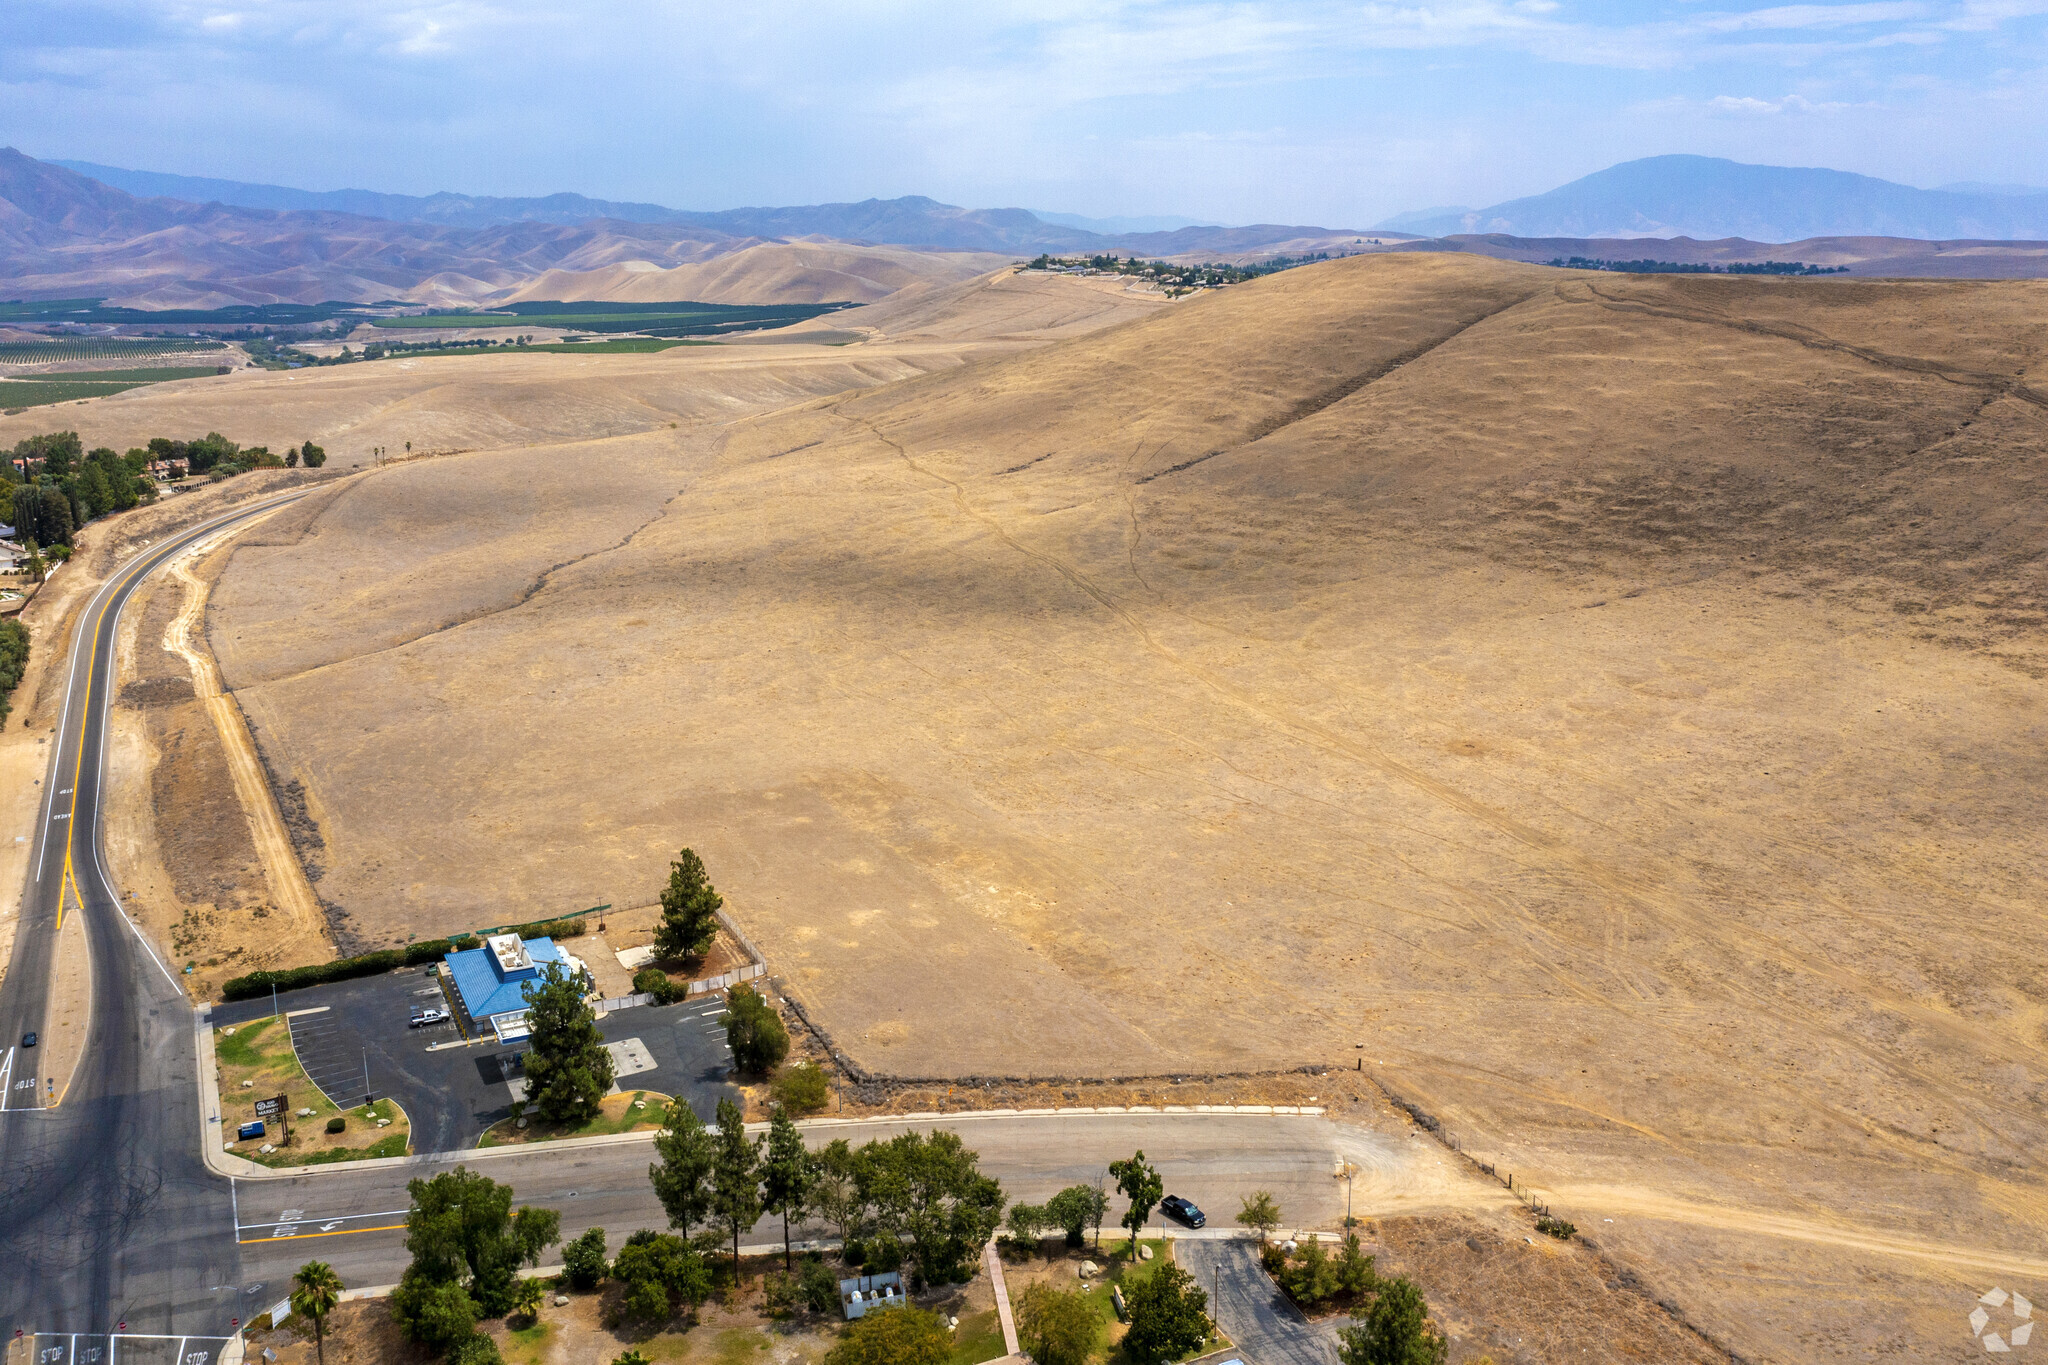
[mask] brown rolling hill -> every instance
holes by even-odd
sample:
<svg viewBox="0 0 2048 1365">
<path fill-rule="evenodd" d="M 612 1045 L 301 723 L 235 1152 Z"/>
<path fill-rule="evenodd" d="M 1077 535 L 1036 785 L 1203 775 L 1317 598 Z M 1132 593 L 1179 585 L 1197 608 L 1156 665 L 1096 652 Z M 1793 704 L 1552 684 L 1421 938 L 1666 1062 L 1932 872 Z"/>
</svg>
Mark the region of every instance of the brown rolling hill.
<svg viewBox="0 0 2048 1365">
<path fill-rule="evenodd" d="M 1408 249 L 1436 247 L 1462 250 L 1499 259 L 1541 263 L 1577 257 L 1593 260 L 1629 261 L 1648 260 L 1712 266 L 1788 261 L 1845 269 L 1847 274 L 1863 277 L 2029 279 L 2048 277 L 2048 242 L 2017 240 L 1928 240 L 1882 236 L 1820 237 L 1782 243 L 1766 243 L 1734 238 L 1701 241 L 1688 238 L 1541 238 L 1488 234 L 1460 235 L 1417 242 Z"/>
<path fill-rule="evenodd" d="M 373 419 L 386 442 L 428 415 L 472 450 L 344 481 L 248 540 L 217 585 L 208 636 L 280 782 L 302 782 L 323 850 L 321 892 L 357 937 L 385 943 L 527 911 L 651 902 L 677 847 L 693 846 L 788 990 L 860 1068 L 913 1077 L 1225 1074 L 1305 1066 L 1359 1068 L 1592 1238 L 1616 1270 L 1746 1359 L 1964 1359 L 1968 1309 L 1992 1283 L 2048 1301 L 2046 1148 L 2048 783 L 2041 742 L 2048 699 L 2048 283 L 1596 275 L 1438 252 L 1367 256 L 1289 271 L 1036 347 L 963 343 L 948 367 L 878 363 L 911 340 L 850 345 L 749 402 L 719 403 L 707 359 L 491 357 L 459 408 L 394 388 Z M 329 372 L 295 388 L 263 381 L 264 407 L 403 377 Z M 186 400 L 185 419 L 232 431 L 256 384 Z M 953 294 L 993 320 L 1030 305 L 996 278 Z M 518 389 L 528 423 L 505 428 L 482 377 Z M 976 330 L 937 306 L 906 333 Z M 1588 1360 L 1635 1360 L 1627 1342 L 1587 1340 Z"/>
</svg>

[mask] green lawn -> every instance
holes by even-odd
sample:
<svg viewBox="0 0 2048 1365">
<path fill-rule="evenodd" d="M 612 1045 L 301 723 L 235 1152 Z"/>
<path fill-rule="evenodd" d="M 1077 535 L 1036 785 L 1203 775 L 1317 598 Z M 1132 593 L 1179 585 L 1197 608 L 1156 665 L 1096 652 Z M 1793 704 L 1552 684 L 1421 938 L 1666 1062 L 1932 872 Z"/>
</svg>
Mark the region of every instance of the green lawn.
<svg viewBox="0 0 2048 1365">
<path fill-rule="evenodd" d="M 1005 1355 L 1004 1340 L 998 1312 L 994 1308 L 978 1313 L 962 1316 L 957 1330 L 950 1365 L 978 1365 Z"/>
<path fill-rule="evenodd" d="M 637 1091 L 610 1098 L 602 1111 L 587 1124 L 575 1129 L 556 1128 L 534 1115 L 529 1115 L 529 1128 L 518 1130 L 516 1117 L 502 1120 L 484 1133 L 477 1145 L 481 1148 L 623 1133 L 642 1126 L 659 1127 L 671 1097 L 656 1092 Z M 644 1102 L 643 1107 L 634 1108 L 635 1101 Z"/>
<path fill-rule="evenodd" d="M 1141 1245 L 1152 1247 L 1154 1257 L 1151 1261 L 1128 1261 L 1117 1255 L 1097 1262 L 1105 1266 L 1104 1273 L 1093 1279 L 1094 1288 L 1081 1290 L 1082 1298 L 1099 1320 L 1098 1357 L 1110 1365 L 1133 1365 L 1119 1347 L 1112 1348 L 1110 1341 L 1113 1327 L 1117 1322 L 1111 1290 L 1112 1286 L 1122 1286 L 1127 1298 L 1134 1287 L 1150 1277 L 1167 1259 L 1167 1243 L 1162 1239 L 1148 1239 Z M 1210 1339 L 1197 1355 L 1228 1346 L 1228 1341 L 1218 1336 Z M 953 1365 L 974 1365 L 956 1353 Z M 998 1325 L 996 1354 L 1001 1354 L 1000 1329 Z M 968 1320 L 963 1319 L 963 1332 Z"/>
</svg>

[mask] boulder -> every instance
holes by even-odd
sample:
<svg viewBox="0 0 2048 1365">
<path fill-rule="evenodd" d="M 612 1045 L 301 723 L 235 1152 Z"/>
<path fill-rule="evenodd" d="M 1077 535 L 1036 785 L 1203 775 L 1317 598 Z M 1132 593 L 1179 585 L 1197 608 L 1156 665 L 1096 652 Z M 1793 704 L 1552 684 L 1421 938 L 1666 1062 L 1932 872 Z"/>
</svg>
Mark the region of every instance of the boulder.
<svg viewBox="0 0 2048 1365">
<path fill-rule="evenodd" d="M 1099 1267 L 1093 1262 L 1085 1259 L 1078 1268 L 1078 1277 L 1085 1279 L 1091 1277 L 1099 1273 Z"/>
<path fill-rule="evenodd" d="M 570 1302 L 569 1296 L 562 1294 L 557 1294 L 554 1299 L 554 1304 L 558 1307 L 567 1306 Z"/>
<path fill-rule="evenodd" d="M 1139 1247 L 1139 1255 L 1141 1260 L 1148 1261 L 1154 1258 L 1154 1251 L 1152 1247 L 1146 1244 L 1141 1243 Z"/>
</svg>

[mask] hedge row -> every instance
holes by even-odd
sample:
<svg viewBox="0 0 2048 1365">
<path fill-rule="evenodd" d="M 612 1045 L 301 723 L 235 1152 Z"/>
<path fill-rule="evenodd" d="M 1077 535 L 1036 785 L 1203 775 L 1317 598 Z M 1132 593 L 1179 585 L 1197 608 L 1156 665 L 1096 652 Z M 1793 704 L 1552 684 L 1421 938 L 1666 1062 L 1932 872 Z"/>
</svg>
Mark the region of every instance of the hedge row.
<svg viewBox="0 0 2048 1365">
<path fill-rule="evenodd" d="M 482 940 L 475 935 L 458 935 L 450 938 L 411 943 L 400 949 L 383 950 L 331 962 L 275 971 L 261 970 L 231 979 L 223 987 L 224 1000 L 233 1002 L 266 995 L 274 988 L 281 992 L 322 984 L 380 974 L 405 966 L 422 965 L 440 960 L 446 953 L 480 947 Z M 585 919 L 578 917 L 527 924 L 504 931 L 526 938 L 565 938 L 581 936 L 588 930 Z"/>
</svg>

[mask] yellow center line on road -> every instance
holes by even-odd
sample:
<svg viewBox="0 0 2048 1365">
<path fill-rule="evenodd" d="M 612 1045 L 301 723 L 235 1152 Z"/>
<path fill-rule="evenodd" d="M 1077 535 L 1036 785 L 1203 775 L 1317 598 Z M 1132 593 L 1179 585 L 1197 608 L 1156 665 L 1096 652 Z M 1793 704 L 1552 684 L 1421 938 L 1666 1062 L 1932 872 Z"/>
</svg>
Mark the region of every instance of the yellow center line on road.
<svg viewBox="0 0 2048 1365">
<path fill-rule="evenodd" d="M 317 1237 L 326 1237 L 395 1230 L 406 1230 L 406 1225 L 400 1224 L 358 1229 L 345 1229 L 328 1232 L 316 1232 L 289 1234 L 248 1239 L 237 1239 L 237 1245 L 245 1245 L 286 1240 L 298 1240 Z"/>
</svg>

